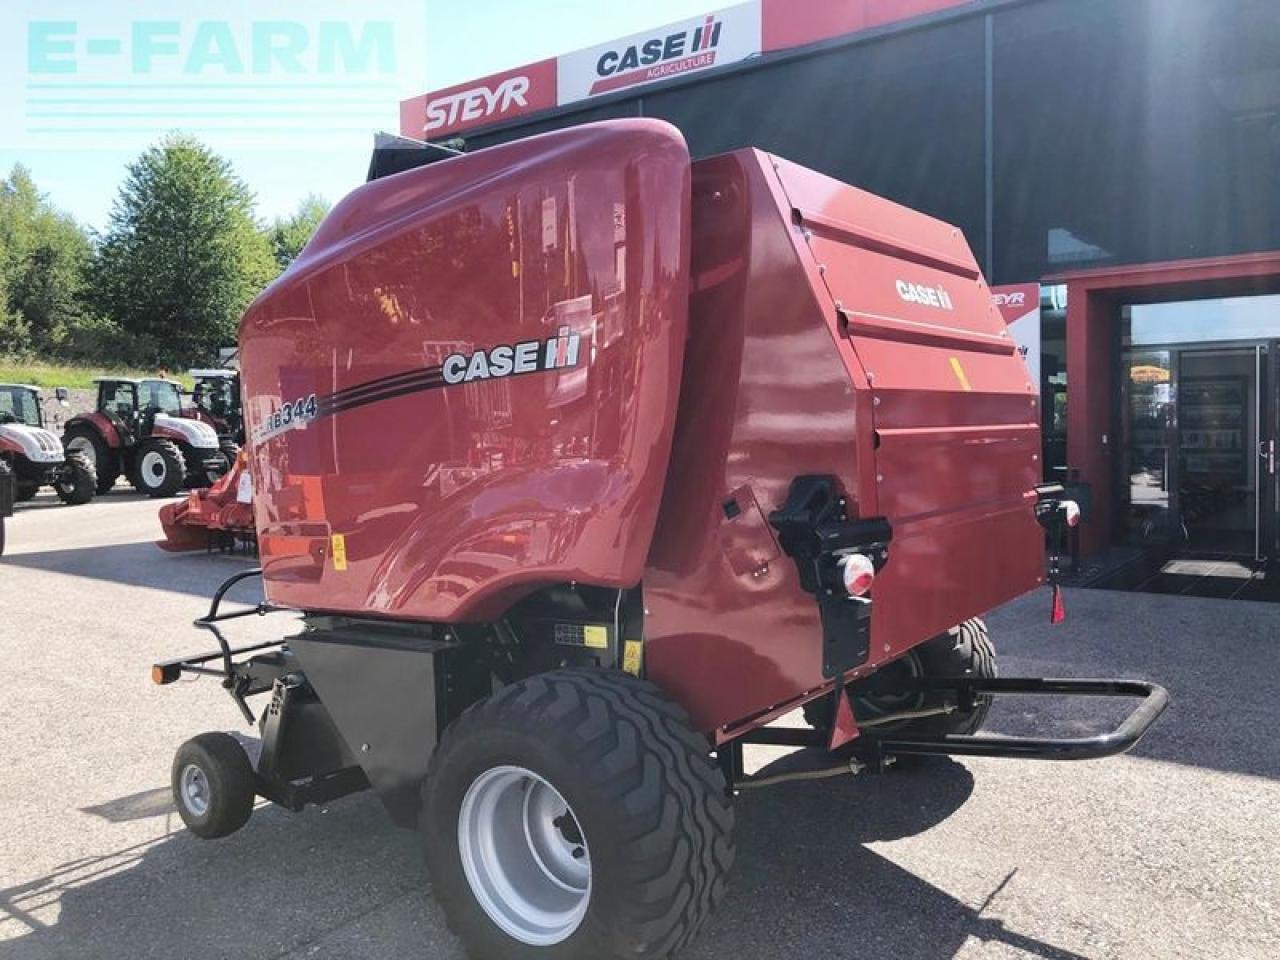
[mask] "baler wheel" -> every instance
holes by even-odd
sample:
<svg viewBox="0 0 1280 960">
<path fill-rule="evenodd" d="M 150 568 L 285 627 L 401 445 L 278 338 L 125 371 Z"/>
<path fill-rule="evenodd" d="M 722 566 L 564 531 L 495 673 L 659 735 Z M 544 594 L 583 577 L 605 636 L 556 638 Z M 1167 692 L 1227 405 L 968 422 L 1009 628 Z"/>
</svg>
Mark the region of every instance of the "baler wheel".
<svg viewBox="0 0 1280 960">
<path fill-rule="evenodd" d="M 179 447 L 171 441 L 164 439 L 149 439 L 142 444 L 135 455 L 131 480 L 137 490 L 152 497 L 170 497 L 181 489 L 187 473 L 185 460 Z"/>
<path fill-rule="evenodd" d="M 621 673 L 568 668 L 536 676 L 510 686 L 469 708 L 444 732 L 426 776 L 420 825 L 433 889 L 451 927 L 474 956 L 513 958 L 664 958 L 688 944 L 725 893 L 726 874 L 734 859 L 733 814 L 720 770 L 710 759 L 708 741 L 692 729 L 685 713 L 652 684 Z"/>
<path fill-rule="evenodd" d="M 972 618 L 914 648 L 867 679 L 849 684 L 847 688 L 857 717 L 864 720 L 899 711 L 907 711 L 929 706 L 920 694 L 909 694 L 904 682 L 901 691 L 894 691 L 896 679 L 967 677 L 989 679 L 997 677 L 996 653 L 985 624 L 981 619 Z M 990 695 L 979 695 L 972 710 L 891 722 L 875 728 L 877 734 L 905 736 L 933 736 L 976 733 L 984 723 L 991 704 Z M 818 730 L 830 726 L 830 697 L 822 697 L 805 705 L 803 710 L 806 721 Z"/>
<path fill-rule="evenodd" d="M 70 452 L 66 455 L 67 463 L 63 475 L 53 486 L 60 500 L 69 505 L 82 505 L 92 500 L 97 489 L 97 475 L 91 462 L 82 452 Z"/>
<path fill-rule="evenodd" d="M 244 826 L 251 814 L 255 796 L 255 775 L 248 756 L 238 741 L 226 733 L 208 732 L 186 741 L 175 754 L 171 772 L 171 786 L 179 815 L 188 828 L 199 837 L 209 839 L 227 836 Z"/>
</svg>

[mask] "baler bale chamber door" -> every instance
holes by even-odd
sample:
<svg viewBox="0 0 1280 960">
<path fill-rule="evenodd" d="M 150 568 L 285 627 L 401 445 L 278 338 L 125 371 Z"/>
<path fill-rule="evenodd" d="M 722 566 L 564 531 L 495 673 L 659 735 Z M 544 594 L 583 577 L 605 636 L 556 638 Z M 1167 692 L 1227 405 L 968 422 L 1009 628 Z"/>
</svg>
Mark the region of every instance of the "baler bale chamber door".
<svg viewBox="0 0 1280 960">
<path fill-rule="evenodd" d="M 896 647 L 934 636 L 1042 583 L 1044 534 L 1032 510 L 1040 477 L 1038 396 L 962 233 L 956 228 L 775 157 L 774 167 L 828 294 L 839 338 L 850 346 L 873 399 L 876 514 L 888 518 L 893 528 L 892 559 L 878 579 L 875 632 Z"/>
</svg>

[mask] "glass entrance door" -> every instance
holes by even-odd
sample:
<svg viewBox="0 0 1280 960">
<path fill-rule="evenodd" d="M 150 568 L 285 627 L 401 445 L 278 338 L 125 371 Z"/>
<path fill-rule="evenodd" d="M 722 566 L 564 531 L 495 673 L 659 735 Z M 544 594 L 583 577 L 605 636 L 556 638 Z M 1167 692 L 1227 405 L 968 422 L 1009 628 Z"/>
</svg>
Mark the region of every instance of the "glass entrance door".
<svg viewBox="0 0 1280 960">
<path fill-rule="evenodd" d="M 1280 399 L 1266 388 L 1278 379 L 1268 371 L 1276 361 L 1276 351 L 1260 344 L 1214 348 L 1199 346 L 1126 349 L 1123 354 L 1124 379 L 1122 516 L 1126 543 L 1190 552 L 1260 558 L 1275 556 L 1278 531 L 1275 515 L 1280 496 L 1275 470 L 1276 433 L 1280 420 Z"/>
<path fill-rule="evenodd" d="M 1255 557 L 1261 552 L 1261 525 L 1258 446 L 1261 434 L 1261 369 L 1265 348 L 1258 346 L 1243 349 L 1179 350 L 1176 420 L 1178 534 L 1187 549 L 1197 552 Z"/>
</svg>

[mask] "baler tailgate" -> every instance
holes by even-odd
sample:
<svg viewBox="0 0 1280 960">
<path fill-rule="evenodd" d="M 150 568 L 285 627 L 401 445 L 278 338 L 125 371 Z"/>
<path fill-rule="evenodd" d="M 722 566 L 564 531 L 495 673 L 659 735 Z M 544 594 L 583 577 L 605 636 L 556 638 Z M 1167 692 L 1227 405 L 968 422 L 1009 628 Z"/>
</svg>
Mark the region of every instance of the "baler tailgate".
<svg viewBox="0 0 1280 960">
<path fill-rule="evenodd" d="M 894 533 L 893 557 L 878 585 L 877 634 L 891 637 L 896 652 L 899 637 L 931 635 L 1038 584 L 1043 536 L 1033 517 L 1034 489 L 1040 478 L 1038 408 L 1034 388 L 961 232 L 951 226 L 775 157 L 773 165 L 815 273 L 829 301 L 829 325 L 855 385 L 872 394 L 876 513 L 890 519 Z M 929 602 L 893 602 L 894 593 L 928 580 L 932 585 Z M 987 544 L 1001 542 L 1000 557 L 991 557 Z"/>
</svg>

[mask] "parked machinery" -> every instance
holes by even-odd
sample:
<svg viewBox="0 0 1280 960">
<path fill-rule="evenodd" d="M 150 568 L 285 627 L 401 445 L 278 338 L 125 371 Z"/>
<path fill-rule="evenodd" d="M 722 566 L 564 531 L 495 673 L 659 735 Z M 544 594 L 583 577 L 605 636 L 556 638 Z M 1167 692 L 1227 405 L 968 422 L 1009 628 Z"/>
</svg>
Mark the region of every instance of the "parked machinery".
<svg viewBox="0 0 1280 960">
<path fill-rule="evenodd" d="M 372 786 L 397 824 L 420 830 L 435 897 L 474 957 L 659 959 L 685 946 L 723 896 L 734 855 L 734 793 L 779 782 L 883 768 L 899 755 L 954 754 L 1060 759 L 1108 756 L 1134 745 L 1165 708 L 1166 692 L 1141 681 L 995 679 L 994 645 L 977 616 L 1046 582 L 1044 538 L 1076 514 L 1059 487 L 1040 487 L 1038 397 L 959 230 L 755 149 L 692 162 L 678 130 L 656 120 L 581 125 L 408 171 L 361 187 L 337 206 L 290 268 L 251 307 L 239 327 L 253 494 L 267 604 L 225 613 L 219 605 L 244 572 L 220 588 L 204 621 L 219 649 L 153 666 L 155 682 L 212 673 L 252 723 L 249 697 L 269 694 L 254 759 L 228 734 L 203 733 L 178 749 L 171 780 L 181 818 L 200 837 L 224 836 L 245 824 L 258 795 L 293 810 Z M 993 697 L 1005 693 L 1140 697 L 1142 702 L 1114 732 L 1087 738 L 994 737 L 976 732 Z M 232 649 L 221 632 L 227 620 L 283 608 L 302 613 L 302 631 L 277 642 Z M 743 742 L 811 747 L 808 767 L 763 777 L 743 771 Z M 809 703 L 810 729 L 769 726 L 772 720 Z"/>
<path fill-rule="evenodd" d="M 94 496 L 97 480 L 92 461 L 79 451 L 65 451 L 57 436 L 47 429 L 40 388 L 21 384 L 0 384 L 0 459 L 9 467 L 14 485 L 14 499 L 19 502 L 32 499 L 42 486 L 51 486 L 64 504 L 79 505 L 89 502 Z"/>
<path fill-rule="evenodd" d="M 196 418 L 214 428 L 218 435 L 221 448 L 232 463 L 245 441 L 240 376 L 238 371 L 230 369 L 193 369 L 189 371 L 194 383 L 192 394 L 193 412 Z"/>
<path fill-rule="evenodd" d="M 204 422 L 184 417 L 180 384 L 166 379 L 99 378 L 96 411 L 71 418 L 64 431 L 63 444 L 69 452 L 81 453 L 91 461 L 96 472 L 98 493 L 108 492 L 122 473 L 139 492 L 156 497 L 173 495 L 185 486 L 209 486 L 229 470 L 230 462 L 220 447 L 216 431 Z"/>
<path fill-rule="evenodd" d="M 15 492 L 12 470 L 6 462 L 0 459 L 0 556 L 4 555 L 6 542 L 6 521 L 12 516 Z"/>
<path fill-rule="evenodd" d="M 164 537 L 156 545 L 169 552 L 180 552 L 203 549 L 227 552 L 238 549 L 250 552 L 257 549 L 252 504 L 252 488 L 247 471 L 246 455 L 242 450 L 237 456 L 230 471 L 209 487 L 190 491 L 185 498 L 165 503 L 158 512 Z"/>
</svg>

